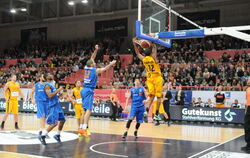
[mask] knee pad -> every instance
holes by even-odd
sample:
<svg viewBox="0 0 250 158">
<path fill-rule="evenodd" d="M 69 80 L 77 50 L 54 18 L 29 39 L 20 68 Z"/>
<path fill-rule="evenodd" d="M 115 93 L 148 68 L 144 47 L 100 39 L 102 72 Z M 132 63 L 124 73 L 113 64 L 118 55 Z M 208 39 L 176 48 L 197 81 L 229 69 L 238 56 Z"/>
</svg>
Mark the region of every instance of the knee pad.
<svg viewBox="0 0 250 158">
<path fill-rule="evenodd" d="M 136 129 L 139 129 L 140 125 L 140 123 L 137 123 L 136 125 Z"/>
<path fill-rule="evenodd" d="M 132 122 L 132 120 L 128 120 L 127 125 L 126 123 L 126 128 L 130 128 L 130 126 Z"/>
</svg>

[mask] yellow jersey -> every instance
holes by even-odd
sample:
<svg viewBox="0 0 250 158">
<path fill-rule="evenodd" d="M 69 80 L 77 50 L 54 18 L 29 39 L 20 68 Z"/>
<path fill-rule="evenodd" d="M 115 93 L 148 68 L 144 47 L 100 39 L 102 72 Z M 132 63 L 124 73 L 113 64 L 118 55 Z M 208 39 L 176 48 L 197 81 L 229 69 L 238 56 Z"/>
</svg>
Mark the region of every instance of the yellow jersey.
<svg viewBox="0 0 250 158">
<path fill-rule="evenodd" d="M 161 72 L 159 64 L 156 62 L 154 58 L 150 56 L 147 56 L 143 58 L 142 61 L 144 66 L 145 66 L 147 78 L 152 78 L 161 76 Z"/>
<path fill-rule="evenodd" d="M 5 93 L 5 97 L 8 98 L 9 98 L 9 100 L 17 101 L 19 96 L 20 88 L 20 84 L 17 82 L 10 81 L 5 85 L 8 85 L 8 88 Z"/>
<path fill-rule="evenodd" d="M 80 93 L 83 88 L 84 87 L 76 88 L 77 87 L 73 88 L 73 96 L 76 101 L 76 104 L 82 104 L 82 102 L 81 93 Z"/>
</svg>

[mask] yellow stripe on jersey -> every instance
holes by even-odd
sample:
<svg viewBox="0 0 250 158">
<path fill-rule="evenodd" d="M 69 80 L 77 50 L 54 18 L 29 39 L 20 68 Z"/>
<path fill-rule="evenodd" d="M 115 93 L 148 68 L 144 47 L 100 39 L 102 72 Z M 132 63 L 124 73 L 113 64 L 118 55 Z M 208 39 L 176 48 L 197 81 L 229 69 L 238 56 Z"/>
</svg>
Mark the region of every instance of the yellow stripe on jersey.
<svg viewBox="0 0 250 158">
<path fill-rule="evenodd" d="M 145 56 L 147 57 L 144 57 L 142 61 L 144 66 L 145 66 L 147 77 L 150 78 L 161 76 L 161 72 L 159 64 L 156 62 L 154 58 L 150 56 Z"/>
</svg>

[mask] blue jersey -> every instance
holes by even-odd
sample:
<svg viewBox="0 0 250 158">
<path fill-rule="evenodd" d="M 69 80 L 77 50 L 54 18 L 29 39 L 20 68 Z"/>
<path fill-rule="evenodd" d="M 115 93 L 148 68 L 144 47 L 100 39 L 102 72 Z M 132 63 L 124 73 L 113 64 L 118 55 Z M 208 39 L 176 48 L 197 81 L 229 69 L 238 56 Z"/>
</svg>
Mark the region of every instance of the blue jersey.
<svg viewBox="0 0 250 158">
<path fill-rule="evenodd" d="M 83 87 L 85 88 L 89 88 L 94 89 L 96 87 L 96 83 L 98 78 L 96 71 L 96 68 L 95 67 L 91 67 L 85 66 L 84 69 L 84 80 Z"/>
<path fill-rule="evenodd" d="M 49 106 L 50 107 L 56 105 L 57 105 L 58 102 L 59 104 L 59 99 L 57 95 L 53 96 L 55 97 L 49 98 L 47 95 L 46 93 L 46 95 L 48 100 Z M 51 92 L 52 93 L 54 93 L 56 90 L 56 88 L 52 83 L 46 82 L 46 84 L 44 84 L 50 86 Z"/>
<path fill-rule="evenodd" d="M 47 83 L 42 84 L 39 82 L 38 81 L 35 85 L 35 99 L 37 102 L 42 101 L 47 101 L 47 96 L 45 90 L 45 84 Z"/>
<path fill-rule="evenodd" d="M 131 108 L 136 108 L 144 106 L 144 105 L 143 101 L 146 100 L 144 87 L 139 87 L 137 88 L 131 88 L 130 90 L 131 94 L 131 98 L 132 102 Z"/>
</svg>

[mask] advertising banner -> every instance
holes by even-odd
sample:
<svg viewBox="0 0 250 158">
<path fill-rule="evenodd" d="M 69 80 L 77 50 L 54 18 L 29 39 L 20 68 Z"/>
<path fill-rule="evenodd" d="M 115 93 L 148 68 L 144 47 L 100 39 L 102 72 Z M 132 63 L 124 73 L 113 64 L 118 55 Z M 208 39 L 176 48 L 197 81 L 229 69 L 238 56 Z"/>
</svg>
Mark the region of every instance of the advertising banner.
<svg viewBox="0 0 250 158">
<path fill-rule="evenodd" d="M 128 35 L 128 19 L 126 18 L 121 18 L 123 19 L 118 19 L 102 21 L 96 21 L 95 24 L 95 37 L 97 38 L 110 37 L 114 38 L 115 37 L 124 37 Z"/>
<path fill-rule="evenodd" d="M 171 118 L 174 120 L 188 121 L 192 121 L 211 122 L 232 123 L 244 123 L 245 109 L 222 108 L 191 108 L 176 106 L 171 106 L 170 109 L 170 113 L 172 114 Z"/>
<path fill-rule="evenodd" d="M 195 30 L 188 30 L 174 31 L 164 32 L 160 32 L 158 35 L 160 39 L 176 39 L 191 38 L 200 38 L 205 36 L 204 31 L 204 29 L 197 29 Z"/>
<path fill-rule="evenodd" d="M 191 20 L 197 24 L 203 27 L 207 27 L 210 28 L 219 27 L 220 25 L 220 10 L 212 10 L 208 11 L 198 12 L 187 13 L 183 13 L 182 15 L 187 18 Z M 177 21 L 177 30 L 195 29 L 196 29 L 196 27 L 181 18 L 178 18 Z"/>
<path fill-rule="evenodd" d="M 113 112 L 111 103 L 109 102 L 101 102 L 99 105 L 93 106 L 92 112 L 91 116 L 107 116 L 107 117 L 111 116 Z M 19 112 L 23 112 L 36 113 L 37 111 L 37 105 L 35 104 L 31 104 L 30 102 L 26 103 L 23 103 L 23 101 L 19 101 L 18 105 L 19 107 Z M 72 103 L 70 102 L 60 102 L 60 104 L 63 110 L 66 115 L 74 115 L 74 108 Z M 0 111 L 5 111 L 6 107 L 5 100 L 1 99 L 3 100 L 0 100 Z"/>
</svg>

